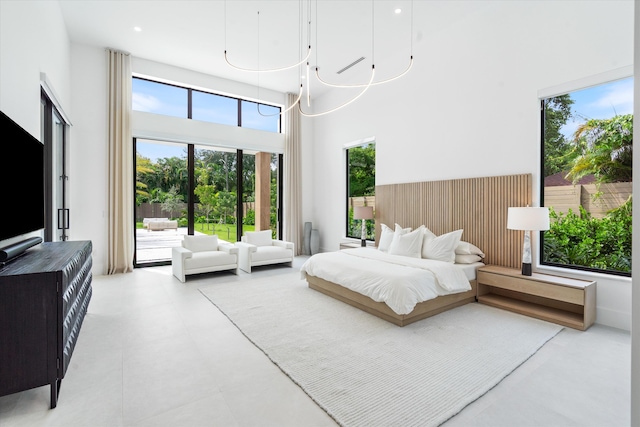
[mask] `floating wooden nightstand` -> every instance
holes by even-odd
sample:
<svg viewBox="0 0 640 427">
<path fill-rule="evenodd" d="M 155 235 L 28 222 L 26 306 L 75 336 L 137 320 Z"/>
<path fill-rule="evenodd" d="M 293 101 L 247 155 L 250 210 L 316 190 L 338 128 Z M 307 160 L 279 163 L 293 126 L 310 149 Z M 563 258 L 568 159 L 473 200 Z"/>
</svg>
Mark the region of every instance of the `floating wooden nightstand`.
<svg viewBox="0 0 640 427">
<path fill-rule="evenodd" d="M 478 285 L 478 302 L 485 304 L 581 330 L 585 330 L 594 323 L 596 316 L 596 282 L 568 278 L 546 274 L 534 273 L 530 276 L 523 276 L 519 270 L 503 267 L 490 265 L 478 269 L 477 279 Z"/>
</svg>

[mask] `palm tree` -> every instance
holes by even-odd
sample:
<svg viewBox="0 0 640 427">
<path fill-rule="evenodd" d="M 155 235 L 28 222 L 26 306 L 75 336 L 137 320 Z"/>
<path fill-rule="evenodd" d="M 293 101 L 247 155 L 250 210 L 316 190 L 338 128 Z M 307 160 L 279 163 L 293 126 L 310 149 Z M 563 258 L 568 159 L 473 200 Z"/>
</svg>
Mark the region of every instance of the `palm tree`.
<svg viewBox="0 0 640 427">
<path fill-rule="evenodd" d="M 608 119 L 592 119 L 579 126 L 574 134 L 573 143 L 579 154 L 566 177 L 576 182 L 585 175 L 593 174 L 598 183 L 625 182 L 632 182 L 633 124 L 633 114 L 618 115 Z"/>
</svg>

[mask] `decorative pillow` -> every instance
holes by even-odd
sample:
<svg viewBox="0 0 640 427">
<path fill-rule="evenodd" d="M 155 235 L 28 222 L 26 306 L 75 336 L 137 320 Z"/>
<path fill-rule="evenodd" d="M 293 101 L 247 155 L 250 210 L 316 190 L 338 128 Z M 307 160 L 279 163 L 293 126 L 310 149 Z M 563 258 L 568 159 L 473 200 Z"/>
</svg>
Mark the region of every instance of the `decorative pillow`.
<svg viewBox="0 0 640 427">
<path fill-rule="evenodd" d="M 218 239 L 217 235 L 210 236 L 206 235 L 201 235 L 195 236 L 189 235 L 185 235 L 182 243 L 183 247 L 192 251 L 193 252 L 212 251 L 216 251 L 218 248 Z"/>
<path fill-rule="evenodd" d="M 409 257 L 420 258 L 423 238 L 424 236 L 424 226 L 420 226 L 419 228 L 411 232 L 401 234 L 396 232 L 388 252 L 388 254 L 405 256 Z"/>
<path fill-rule="evenodd" d="M 390 246 L 394 236 L 394 231 L 385 224 L 381 224 L 381 233 L 380 238 L 378 244 L 378 250 L 385 252 L 387 252 Z"/>
<path fill-rule="evenodd" d="M 245 234 L 246 238 L 246 242 L 252 244 L 256 246 L 272 246 L 272 230 L 263 230 L 265 231 L 249 232 Z"/>
<path fill-rule="evenodd" d="M 463 231 L 462 229 L 454 231 L 438 236 L 425 227 L 425 235 L 421 253 L 422 258 L 437 260 L 453 263 L 455 262 L 455 250 L 461 238 Z"/>
<path fill-rule="evenodd" d="M 482 261 L 482 257 L 478 255 L 472 254 L 456 254 L 455 257 L 455 263 L 460 264 L 471 264 L 473 263 Z"/>
<path fill-rule="evenodd" d="M 395 224 L 395 231 L 390 228 L 384 224 L 380 225 L 382 230 L 378 245 L 378 250 L 385 252 L 388 251 L 394 238 L 396 234 L 400 235 L 405 234 L 411 231 L 411 228 L 403 228 L 397 224 Z"/>
<path fill-rule="evenodd" d="M 485 254 L 476 246 L 468 242 L 460 241 L 455 250 L 456 255 L 478 255 L 484 259 Z"/>
</svg>

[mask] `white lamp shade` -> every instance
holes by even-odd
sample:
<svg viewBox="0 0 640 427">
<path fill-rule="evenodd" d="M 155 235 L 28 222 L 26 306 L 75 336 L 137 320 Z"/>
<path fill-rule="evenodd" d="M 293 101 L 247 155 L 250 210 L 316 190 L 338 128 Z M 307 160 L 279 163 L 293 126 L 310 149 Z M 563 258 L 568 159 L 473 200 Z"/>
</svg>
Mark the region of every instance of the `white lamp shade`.
<svg viewBox="0 0 640 427">
<path fill-rule="evenodd" d="M 354 213 L 353 218 L 356 219 L 373 219 L 373 207 L 371 206 L 356 206 L 354 209 Z"/>
<path fill-rule="evenodd" d="M 508 207 L 508 213 L 507 228 L 513 230 L 534 230 L 538 231 L 543 230 L 549 230 L 549 209 L 546 207 Z"/>
</svg>

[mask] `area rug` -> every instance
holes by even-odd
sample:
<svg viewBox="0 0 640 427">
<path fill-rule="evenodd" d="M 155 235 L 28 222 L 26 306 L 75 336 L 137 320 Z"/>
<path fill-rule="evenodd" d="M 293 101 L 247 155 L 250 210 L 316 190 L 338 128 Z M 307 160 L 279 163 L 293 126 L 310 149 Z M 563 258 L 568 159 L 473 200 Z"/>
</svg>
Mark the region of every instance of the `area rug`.
<svg viewBox="0 0 640 427">
<path fill-rule="evenodd" d="M 465 305 L 403 327 L 399 327 L 309 288 L 297 273 L 201 287 L 200 291 L 239 328 L 242 333 L 262 351 L 340 425 L 347 427 L 402 426 L 439 426 L 492 388 L 530 357 L 561 330 L 561 326 L 475 303 Z"/>
</svg>

